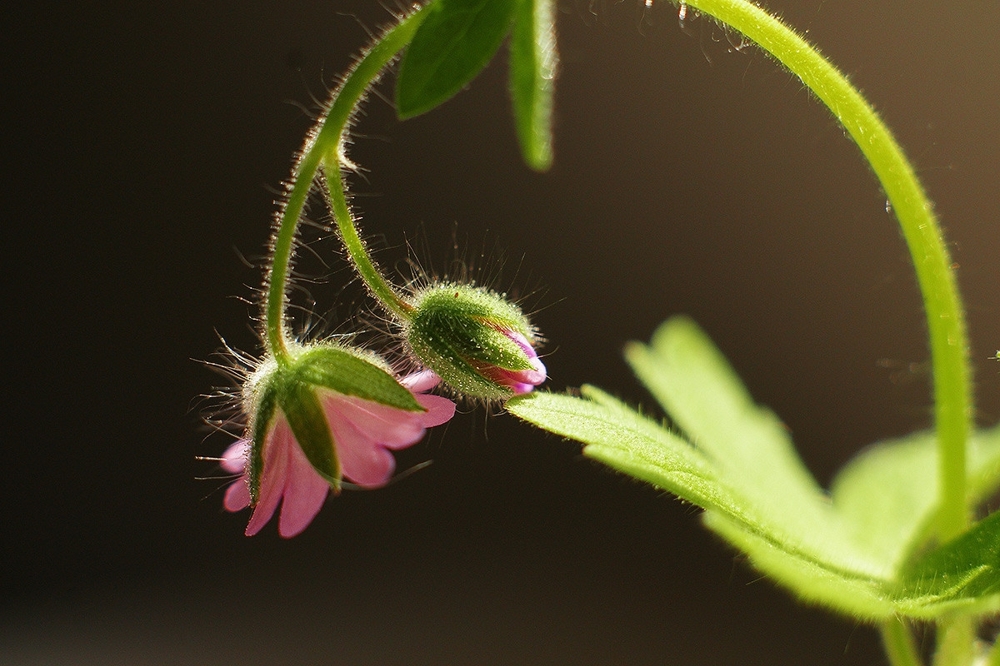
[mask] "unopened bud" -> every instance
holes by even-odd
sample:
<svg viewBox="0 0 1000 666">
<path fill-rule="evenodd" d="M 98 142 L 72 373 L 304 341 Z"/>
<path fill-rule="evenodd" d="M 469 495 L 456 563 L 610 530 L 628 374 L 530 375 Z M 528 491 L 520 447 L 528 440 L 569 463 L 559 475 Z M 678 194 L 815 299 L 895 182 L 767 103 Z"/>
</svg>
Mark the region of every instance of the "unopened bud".
<svg viewBox="0 0 1000 666">
<path fill-rule="evenodd" d="M 517 394 L 527 393 L 546 379 L 546 369 L 534 350 L 535 334 L 527 319 L 517 306 L 498 295 L 484 289 L 463 285 L 444 284 L 432 286 L 418 293 L 412 302 L 415 311 L 405 330 L 407 341 L 413 353 L 421 362 L 440 376 L 444 382 L 463 394 L 488 399 L 505 399 Z"/>
</svg>

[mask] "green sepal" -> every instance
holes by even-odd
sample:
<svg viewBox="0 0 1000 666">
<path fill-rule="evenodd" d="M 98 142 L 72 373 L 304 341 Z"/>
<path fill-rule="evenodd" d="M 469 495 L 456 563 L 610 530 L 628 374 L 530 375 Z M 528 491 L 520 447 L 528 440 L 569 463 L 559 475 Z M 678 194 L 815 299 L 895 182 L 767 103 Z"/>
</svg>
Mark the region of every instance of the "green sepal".
<svg viewBox="0 0 1000 666">
<path fill-rule="evenodd" d="M 530 341 L 533 337 L 531 329 L 519 308 L 498 295 L 475 287 L 448 284 L 431 287 L 415 297 L 413 315 L 406 329 L 406 337 L 415 355 L 428 367 L 437 373 L 444 382 L 464 393 L 489 399 L 505 399 L 513 392 L 483 376 L 479 368 L 494 367 L 514 371 L 530 370 L 533 366 L 522 348 L 502 331 L 517 332 Z"/>
<path fill-rule="evenodd" d="M 397 83 L 396 98 L 399 117 L 405 119 L 424 113 L 445 102 L 471 81 L 491 60 L 510 28 L 518 0 L 437 0 L 427 10 L 427 15 L 418 29 L 403 58 Z"/>
<path fill-rule="evenodd" d="M 406 411 L 417 412 L 425 411 L 409 390 L 404 387 L 388 372 L 374 363 L 348 350 L 330 345 L 318 345 L 306 349 L 296 357 L 290 370 L 291 376 L 300 383 L 323 387 L 344 395 L 353 396 Z"/>
<path fill-rule="evenodd" d="M 555 32 L 555 8 L 553 0 L 518 0 L 510 44 L 510 88 L 518 138 L 524 161 L 536 171 L 547 171 L 552 163 L 552 120 L 554 84 L 558 61 Z"/>
<path fill-rule="evenodd" d="M 278 383 L 272 380 L 277 370 L 265 374 L 267 375 L 255 383 L 252 394 L 249 398 L 249 407 L 250 421 L 248 425 L 248 431 L 250 435 L 250 452 L 247 465 L 248 486 L 251 502 L 251 506 L 255 506 L 259 498 L 261 473 L 263 469 L 263 449 L 266 438 L 276 416 L 278 407 Z"/>
<path fill-rule="evenodd" d="M 426 331 L 421 327 L 416 328 L 411 324 L 407 338 L 414 355 L 439 376 L 443 382 L 464 394 L 490 399 L 504 399 L 513 395 L 512 391 L 485 378 L 461 356 L 449 340 L 442 336 L 430 325 Z"/>
<path fill-rule="evenodd" d="M 286 377 L 280 384 L 278 396 L 279 406 L 288 422 L 298 444 L 315 470 L 331 483 L 335 491 L 339 491 L 342 474 L 330 427 L 315 390 L 310 386 L 292 377 Z"/>
</svg>

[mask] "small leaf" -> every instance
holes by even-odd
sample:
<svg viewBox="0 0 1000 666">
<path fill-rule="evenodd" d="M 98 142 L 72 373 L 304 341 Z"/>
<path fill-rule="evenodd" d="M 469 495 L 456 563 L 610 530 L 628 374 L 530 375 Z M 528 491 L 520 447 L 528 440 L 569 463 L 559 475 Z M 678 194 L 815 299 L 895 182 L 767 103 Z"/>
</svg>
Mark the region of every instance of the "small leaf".
<svg viewBox="0 0 1000 666">
<path fill-rule="evenodd" d="M 404 119 L 424 113 L 445 102 L 471 81 L 490 61 L 509 31 L 518 0 L 436 0 L 418 29 L 403 59 L 397 84 L 396 96 L 399 116 Z"/>
<path fill-rule="evenodd" d="M 305 384 L 324 387 L 341 394 L 354 396 L 407 411 L 424 411 L 411 392 L 401 385 L 393 376 L 377 365 L 345 350 L 332 346 L 323 345 L 310 348 L 296 358 L 293 373 L 294 380 Z"/>
<path fill-rule="evenodd" d="M 548 171 L 552 162 L 552 120 L 554 84 L 558 62 L 555 31 L 555 8 L 553 0 L 519 0 L 515 17 L 510 48 L 510 86 L 518 137 L 524 159 L 531 168 L 540 171 Z"/>
</svg>

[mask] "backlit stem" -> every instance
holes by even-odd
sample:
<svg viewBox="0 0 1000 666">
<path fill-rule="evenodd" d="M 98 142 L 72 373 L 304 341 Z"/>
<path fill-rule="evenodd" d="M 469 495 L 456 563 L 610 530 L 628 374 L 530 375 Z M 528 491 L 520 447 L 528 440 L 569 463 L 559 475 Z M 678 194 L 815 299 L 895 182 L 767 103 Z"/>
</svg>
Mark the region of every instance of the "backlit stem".
<svg viewBox="0 0 1000 666">
<path fill-rule="evenodd" d="M 293 171 L 284 206 L 279 212 L 276 229 L 272 239 L 273 259 L 268 277 L 264 311 L 267 348 L 279 364 L 288 364 L 289 358 L 285 319 L 288 279 L 299 221 L 320 167 L 326 172 L 328 186 L 335 179 L 338 187 L 331 187 L 331 205 L 347 250 L 360 275 L 374 295 L 389 309 L 404 318 L 410 307 L 381 275 L 370 258 L 356 230 L 346 202 L 340 176 L 343 140 L 353 114 L 371 84 L 377 80 L 384 68 L 410 41 L 425 13 L 425 9 L 417 9 L 384 34 L 358 62 L 335 93 L 327 113 L 320 121 L 304 147 Z"/>
<path fill-rule="evenodd" d="M 885 125 L 855 87 L 828 61 L 796 33 L 755 5 L 745 0 L 687 0 L 686 5 L 711 16 L 747 36 L 801 79 L 829 108 L 855 141 L 876 174 L 900 225 L 913 261 L 925 307 L 932 359 L 938 451 L 939 509 L 938 538 L 947 540 L 963 532 L 969 524 L 970 514 L 966 490 L 966 444 L 970 431 L 971 399 L 968 347 L 964 311 L 960 300 L 949 254 L 931 204 L 903 152 Z"/>
</svg>

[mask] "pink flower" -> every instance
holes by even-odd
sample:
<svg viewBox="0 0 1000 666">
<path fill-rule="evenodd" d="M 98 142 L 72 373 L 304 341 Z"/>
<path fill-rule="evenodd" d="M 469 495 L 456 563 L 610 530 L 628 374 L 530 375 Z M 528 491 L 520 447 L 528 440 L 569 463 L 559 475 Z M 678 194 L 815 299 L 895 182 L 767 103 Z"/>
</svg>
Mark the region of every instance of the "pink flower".
<svg viewBox="0 0 1000 666">
<path fill-rule="evenodd" d="M 525 336 L 520 333 L 507 329 L 497 329 L 519 346 L 533 368 L 525 370 L 511 370 L 492 365 L 480 364 L 475 364 L 480 373 L 492 382 L 508 388 L 518 395 L 531 392 L 535 386 L 542 384 L 546 379 L 547 371 L 544 365 L 538 357 L 535 350 Z"/>
<path fill-rule="evenodd" d="M 414 394 L 415 399 L 427 411 L 413 412 L 320 388 L 316 392 L 326 418 L 344 477 L 361 487 L 376 488 L 385 485 L 394 473 L 395 461 L 390 451 L 406 448 L 418 442 L 428 428 L 447 422 L 454 414 L 455 404 L 441 396 L 416 394 L 430 389 L 441 380 L 433 373 L 425 371 L 403 379 L 401 383 Z M 259 497 L 246 530 L 246 536 L 255 535 L 272 517 L 280 501 L 279 535 L 289 538 L 301 533 L 315 517 L 332 488 L 331 483 L 314 469 L 296 440 L 288 421 L 279 409 L 264 440 L 263 447 Z M 243 438 L 231 445 L 223 455 L 222 467 L 226 470 L 244 475 L 227 489 L 223 506 L 234 513 L 250 506 L 251 500 L 246 471 L 250 442 Z"/>
</svg>

